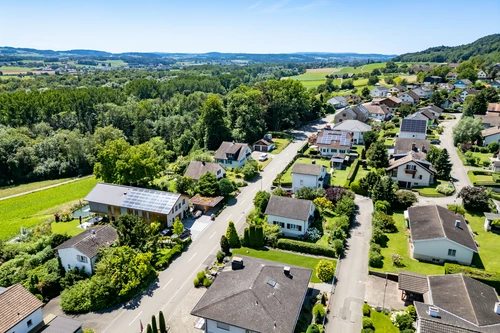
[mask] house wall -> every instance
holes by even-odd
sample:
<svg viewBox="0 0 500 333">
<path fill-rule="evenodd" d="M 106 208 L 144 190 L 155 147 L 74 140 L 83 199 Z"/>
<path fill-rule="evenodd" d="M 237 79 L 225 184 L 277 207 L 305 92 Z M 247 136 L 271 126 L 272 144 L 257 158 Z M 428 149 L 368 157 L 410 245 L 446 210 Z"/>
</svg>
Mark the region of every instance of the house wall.
<svg viewBox="0 0 500 333">
<path fill-rule="evenodd" d="M 34 312 L 30 315 L 28 316 L 20 322 L 15 326 L 5 332 L 6 333 L 27 333 L 31 331 L 35 328 L 43 321 L 42 308 L 40 308 Z M 28 323 L 29 319 L 32 323 L 28 328 Z"/>
<path fill-rule="evenodd" d="M 303 221 L 279 216 L 271 215 L 267 215 L 267 220 L 270 225 L 272 225 L 276 222 L 280 222 L 284 224 L 284 226 L 279 225 L 281 231 L 285 236 L 290 237 L 297 237 L 305 234 L 309 226 L 309 221 Z M 299 231 L 295 229 L 288 229 L 288 224 L 293 225 L 301 226 L 301 230 Z M 314 215 L 314 205 L 312 205 L 312 210 L 309 215 Z"/>
<path fill-rule="evenodd" d="M 179 219 L 183 219 L 185 217 L 185 213 L 189 208 L 189 200 L 187 196 L 181 196 L 176 202 L 174 206 L 169 214 L 167 214 L 167 227 L 172 227 L 176 217 L 179 217 Z"/>
<path fill-rule="evenodd" d="M 399 97 L 402 101 L 408 103 L 415 104 L 415 100 L 410 96 L 407 94 L 403 94 L 403 95 Z"/>
<path fill-rule="evenodd" d="M 335 115 L 334 119 L 334 123 L 336 124 L 346 120 L 356 120 L 357 117 L 354 117 L 350 114 L 347 112 L 341 111 Z"/>
<path fill-rule="evenodd" d="M 464 247 L 445 238 L 439 239 L 418 241 L 414 241 L 412 245 L 413 249 L 413 258 L 422 260 L 431 261 L 433 259 L 437 259 L 441 262 L 448 261 L 455 261 L 464 265 L 469 265 L 471 264 L 474 252 L 470 249 Z M 456 250 L 456 256 L 448 256 L 448 250 L 450 249 Z"/>
<path fill-rule="evenodd" d="M 363 144 L 363 132 L 352 132 L 353 134 L 353 143 L 356 144 Z"/>
<path fill-rule="evenodd" d="M 494 134 L 496 135 L 492 135 L 485 137 L 483 142 L 483 146 L 487 146 L 489 143 L 494 142 L 499 142 L 500 144 L 500 134 Z"/>
<path fill-rule="evenodd" d="M 58 249 L 58 255 L 61 261 L 63 268 L 67 271 L 76 267 L 80 269 L 84 269 L 87 274 L 92 275 L 93 269 L 93 264 L 95 264 L 96 257 L 92 260 L 77 250 L 73 248 L 68 248 L 64 249 Z M 77 255 L 83 256 L 88 259 L 86 263 L 77 260 Z"/>
<path fill-rule="evenodd" d="M 224 167 L 228 167 L 233 168 L 237 167 L 239 168 L 243 167 L 246 162 L 250 159 L 251 159 L 251 148 L 247 147 L 241 159 L 237 161 L 235 160 L 227 160 L 215 159 L 215 162 L 220 164 Z M 250 154 L 248 157 L 245 155 Z"/>
<path fill-rule="evenodd" d="M 320 147 L 319 146 L 319 151 L 321 156 L 331 156 L 335 153 L 348 153 L 350 152 L 350 148 L 346 147 L 338 148 Z"/>
<path fill-rule="evenodd" d="M 429 186 L 432 181 L 433 183 L 433 177 L 430 176 L 432 175 L 414 162 L 409 162 L 403 165 L 402 165 L 397 168 L 397 177 L 393 177 L 391 176 L 394 181 L 398 181 L 411 182 L 412 186 Z M 412 165 L 416 166 L 416 171 L 414 179 L 413 175 L 405 172 L 406 166 L 408 165 Z M 423 179 L 419 179 L 421 175 Z"/>
<path fill-rule="evenodd" d="M 229 333 L 227 332 L 234 333 L 246 333 L 246 330 L 241 328 L 229 325 L 229 330 L 224 329 L 220 328 L 217 327 L 217 322 L 213 320 L 207 319 L 206 322 L 206 327 L 205 332 L 210 333 Z"/>
<path fill-rule="evenodd" d="M 409 138 L 424 139 L 426 138 L 426 134 L 425 133 L 407 132 L 399 132 L 399 137 L 402 138 Z"/>
<path fill-rule="evenodd" d="M 300 189 L 304 187 L 308 187 L 312 189 L 319 188 L 317 187 L 322 187 L 322 182 L 318 181 L 318 177 L 316 176 L 300 174 L 292 173 L 292 190 L 294 193 Z"/>
<path fill-rule="evenodd" d="M 385 120 L 383 119 L 385 119 L 385 114 L 376 114 L 370 113 L 369 117 L 373 119 Z"/>
</svg>

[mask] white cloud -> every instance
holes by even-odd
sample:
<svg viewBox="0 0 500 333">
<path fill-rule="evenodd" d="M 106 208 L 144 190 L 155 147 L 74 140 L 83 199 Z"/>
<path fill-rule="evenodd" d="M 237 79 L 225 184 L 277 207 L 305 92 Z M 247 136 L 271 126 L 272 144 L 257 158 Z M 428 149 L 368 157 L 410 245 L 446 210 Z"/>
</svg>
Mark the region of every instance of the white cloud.
<svg viewBox="0 0 500 333">
<path fill-rule="evenodd" d="M 276 3 L 262 10 L 264 12 L 270 13 L 275 12 L 283 8 L 289 1 L 290 0 L 283 0 L 281 1 Z"/>
<path fill-rule="evenodd" d="M 251 10 L 256 8 L 262 4 L 262 1 L 259 1 L 255 3 L 248 7 L 248 10 Z"/>
</svg>

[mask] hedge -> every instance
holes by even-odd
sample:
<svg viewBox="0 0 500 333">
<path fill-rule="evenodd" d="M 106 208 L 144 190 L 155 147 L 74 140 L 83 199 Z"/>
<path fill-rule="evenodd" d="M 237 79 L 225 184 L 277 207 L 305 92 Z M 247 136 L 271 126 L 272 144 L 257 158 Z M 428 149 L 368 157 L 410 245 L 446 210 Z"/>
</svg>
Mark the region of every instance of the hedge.
<svg viewBox="0 0 500 333">
<path fill-rule="evenodd" d="M 348 187 L 350 184 L 355 178 L 359 168 L 359 159 L 356 159 L 353 163 L 347 177 L 346 187 Z"/>
<path fill-rule="evenodd" d="M 445 271 L 445 274 L 456 274 L 461 273 L 468 277 L 473 278 L 490 286 L 494 288 L 498 291 L 500 291 L 500 273 L 495 272 L 487 271 L 481 269 L 450 263 L 445 263 L 444 267 Z"/>
<path fill-rule="evenodd" d="M 493 174 L 492 172 L 489 172 L 481 170 L 469 170 L 467 173 L 471 181 L 474 186 L 496 186 L 499 184 L 494 181 Z M 481 180 L 477 180 L 476 175 L 491 176 L 493 180 L 489 181 L 490 180 L 485 181 Z"/>
<path fill-rule="evenodd" d="M 335 258 L 335 252 L 333 248 L 312 243 L 305 242 L 296 240 L 286 239 L 279 239 L 277 243 L 277 248 L 286 250 L 293 251 L 301 252 L 310 254 L 321 255 L 328 257 Z"/>
</svg>

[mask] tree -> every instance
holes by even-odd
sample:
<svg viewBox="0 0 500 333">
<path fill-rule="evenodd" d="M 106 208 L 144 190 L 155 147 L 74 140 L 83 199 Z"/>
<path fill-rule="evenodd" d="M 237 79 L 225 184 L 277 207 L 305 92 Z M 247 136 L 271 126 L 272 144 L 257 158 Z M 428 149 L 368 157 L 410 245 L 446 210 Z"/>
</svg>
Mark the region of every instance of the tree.
<svg viewBox="0 0 500 333">
<path fill-rule="evenodd" d="M 257 161 L 253 160 L 253 159 L 246 162 L 241 171 L 242 171 L 245 180 L 251 180 L 255 177 L 259 170 L 259 166 L 257 162 Z"/>
<path fill-rule="evenodd" d="M 439 179 L 448 180 L 450 177 L 452 166 L 449 155 L 446 148 L 445 148 L 440 152 L 439 157 L 438 157 L 433 165 L 437 172 L 437 178 Z"/>
<path fill-rule="evenodd" d="M 195 184 L 193 179 L 189 177 L 181 176 L 176 179 L 175 184 L 175 189 L 178 193 L 185 194 L 191 194 L 194 192 Z"/>
<path fill-rule="evenodd" d="M 437 106 L 439 106 L 444 103 L 444 99 L 440 92 L 439 91 L 435 91 L 432 95 L 430 99 L 429 98 L 429 102 Z"/>
<path fill-rule="evenodd" d="M 255 207 L 260 213 L 264 213 L 268 204 L 269 200 L 271 196 L 269 192 L 265 191 L 258 191 L 255 196 L 253 201 Z"/>
<path fill-rule="evenodd" d="M 329 200 L 333 204 L 335 205 L 343 196 L 347 194 L 347 192 L 345 188 L 338 186 L 334 186 L 336 187 L 328 187 L 325 191 L 325 198 Z"/>
<path fill-rule="evenodd" d="M 459 70 L 459 72 L 457 79 L 468 79 L 473 83 L 477 81 L 478 77 L 477 76 L 477 72 L 473 69 L 475 68 L 467 68 L 461 71 L 460 71 L 461 70 L 457 68 L 457 70 Z"/>
<path fill-rule="evenodd" d="M 369 97 L 370 95 L 370 89 L 369 91 L 368 87 L 364 87 L 361 92 L 362 95 L 365 99 Z"/>
<path fill-rule="evenodd" d="M 389 165 L 388 152 L 383 141 L 377 141 L 371 145 L 367 152 L 367 157 L 369 165 L 375 168 L 384 168 Z"/>
<path fill-rule="evenodd" d="M 368 192 L 371 192 L 371 189 L 373 189 L 374 185 L 380 180 L 381 176 L 375 171 L 370 171 L 367 175 L 362 178 L 361 178 L 359 183 L 361 188 L 362 188 Z"/>
<path fill-rule="evenodd" d="M 375 202 L 384 200 L 388 202 L 392 205 L 396 200 L 396 196 L 397 184 L 388 176 L 383 176 L 376 182 L 371 191 L 372 200 Z"/>
<path fill-rule="evenodd" d="M 457 198 L 462 198 L 463 202 L 463 206 L 468 210 L 476 211 L 480 212 L 489 211 L 489 197 L 487 189 L 483 187 L 479 187 L 465 186 L 458 194 Z"/>
<path fill-rule="evenodd" d="M 295 197 L 301 199 L 309 200 L 313 200 L 317 198 L 325 196 L 325 190 L 322 188 L 318 188 L 312 189 L 308 187 L 303 187 L 301 188 L 295 192 Z"/>
<path fill-rule="evenodd" d="M 224 121 L 225 112 L 221 98 L 216 95 L 211 95 L 206 99 L 201 108 L 200 121 L 205 147 L 210 150 L 214 150 L 218 148 L 223 141 L 229 138 L 229 131 Z"/>
<path fill-rule="evenodd" d="M 230 247 L 229 242 L 226 236 L 222 234 L 220 242 L 221 250 L 223 252 L 227 255 L 230 255 Z"/>
<path fill-rule="evenodd" d="M 318 209 L 323 210 L 329 209 L 327 210 L 332 210 L 334 209 L 334 205 L 331 201 L 326 198 L 322 197 L 321 197 L 314 199 L 314 203 Z"/>
<path fill-rule="evenodd" d="M 432 164 L 434 164 L 440 155 L 442 150 L 439 148 L 433 145 L 430 145 L 430 147 L 429 151 L 426 156 L 426 160 L 428 161 Z"/>
<path fill-rule="evenodd" d="M 152 331 L 155 333 L 159 332 L 158 331 L 156 319 L 155 315 L 152 315 L 151 323 Z"/>
<path fill-rule="evenodd" d="M 500 146 L 498 142 L 490 142 L 487 147 L 488 147 L 488 151 L 491 153 L 493 153 L 497 152 L 500 148 Z"/>
<path fill-rule="evenodd" d="M 230 126 L 232 138 L 238 142 L 254 142 L 261 138 L 265 132 L 266 126 L 264 117 L 265 111 L 265 106 L 263 102 L 263 98 L 262 91 L 242 85 L 230 92 L 227 96 L 226 108 L 227 116 Z"/>
<path fill-rule="evenodd" d="M 160 333 L 167 333 L 166 324 L 163 312 L 161 310 L 159 313 L 159 325 Z"/>
<path fill-rule="evenodd" d="M 453 127 L 452 131 L 453 131 L 454 144 L 463 143 L 471 143 L 481 138 L 481 133 L 484 128 L 482 124 L 482 120 L 479 118 L 466 117 L 462 117 L 457 124 Z"/>
<path fill-rule="evenodd" d="M 226 232 L 226 237 L 230 248 L 237 248 L 241 247 L 240 240 L 233 221 L 230 221 Z"/>
<path fill-rule="evenodd" d="M 152 330 L 151 324 L 147 324 L 147 328 L 146 333 L 153 333 L 153 328 Z"/>
<path fill-rule="evenodd" d="M 314 324 L 310 324 L 307 329 L 306 333 L 319 333 L 321 332 L 320 329 L 317 324 L 313 323 Z"/>
<path fill-rule="evenodd" d="M 235 190 L 235 186 L 233 184 L 230 180 L 226 178 L 222 178 L 219 182 L 219 192 L 222 196 L 227 197 Z"/>
<path fill-rule="evenodd" d="M 488 87 L 480 91 L 480 95 L 481 93 L 489 103 L 495 103 L 500 101 L 500 96 L 496 89 L 492 87 Z"/>
<path fill-rule="evenodd" d="M 118 236 L 118 243 L 122 246 L 126 246 L 145 252 L 149 251 L 153 253 L 156 251 L 158 239 L 158 227 L 153 223 L 150 224 L 146 223 L 138 216 L 130 214 L 121 214 L 113 224 L 116 229 Z"/>
<path fill-rule="evenodd" d="M 273 195 L 277 196 L 286 197 L 287 195 L 287 191 L 282 188 L 279 187 L 273 190 Z"/>
<path fill-rule="evenodd" d="M 408 104 L 402 104 L 397 110 L 401 115 L 402 118 L 407 117 L 407 116 L 416 112 L 416 108 L 412 105 Z"/>
<path fill-rule="evenodd" d="M 371 85 L 375 85 L 379 82 L 379 78 L 378 77 L 374 75 L 375 76 L 370 76 L 368 79 L 368 84 Z"/>
<path fill-rule="evenodd" d="M 480 93 L 476 95 L 468 97 L 464 109 L 464 113 L 463 111 L 464 116 L 472 117 L 474 115 L 485 115 L 487 111 L 488 107 L 488 102 L 486 99 L 485 95 L 484 95 Z"/>
<path fill-rule="evenodd" d="M 355 204 L 353 200 L 350 198 L 346 196 L 344 196 L 336 205 L 334 211 L 337 216 L 346 216 L 350 217 L 354 212 L 355 208 Z"/>
<path fill-rule="evenodd" d="M 178 217 L 177 216 L 173 224 L 173 234 L 177 235 L 181 235 L 184 230 L 184 226 L 182 222 L 180 221 Z"/>
<path fill-rule="evenodd" d="M 219 185 L 217 181 L 216 176 L 212 173 L 208 172 L 203 175 L 201 175 L 198 181 L 198 192 L 203 196 L 209 197 L 213 197 L 217 195 L 219 191 Z"/>
<path fill-rule="evenodd" d="M 330 260 L 321 259 L 318 263 L 316 267 L 316 274 L 317 276 L 321 281 L 329 283 L 332 282 L 335 272 L 335 264 Z"/>
<path fill-rule="evenodd" d="M 363 140 L 365 147 L 366 150 L 368 150 L 373 143 L 377 141 L 378 137 L 377 133 L 374 131 L 370 130 L 363 133 Z"/>
<path fill-rule="evenodd" d="M 416 194 L 409 190 L 398 190 L 396 193 L 396 204 L 401 208 L 405 209 L 411 206 L 418 201 Z"/>
</svg>

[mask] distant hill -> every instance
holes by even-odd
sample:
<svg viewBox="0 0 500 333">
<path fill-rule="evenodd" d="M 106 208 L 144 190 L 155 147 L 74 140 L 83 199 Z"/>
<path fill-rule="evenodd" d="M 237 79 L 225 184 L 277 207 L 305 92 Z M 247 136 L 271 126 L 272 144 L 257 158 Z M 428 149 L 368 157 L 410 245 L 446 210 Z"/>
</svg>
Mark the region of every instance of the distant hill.
<svg viewBox="0 0 500 333">
<path fill-rule="evenodd" d="M 494 34 L 479 39 L 472 43 L 453 47 L 443 46 L 433 47 L 419 52 L 403 54 L 394 58 L 394 61 L 411 62 L 457 62 L 466 60 L 473 56 L 480 55 L 484 57 L 489 64 L 500 62 L 500 34 Z"/>
</svg>

